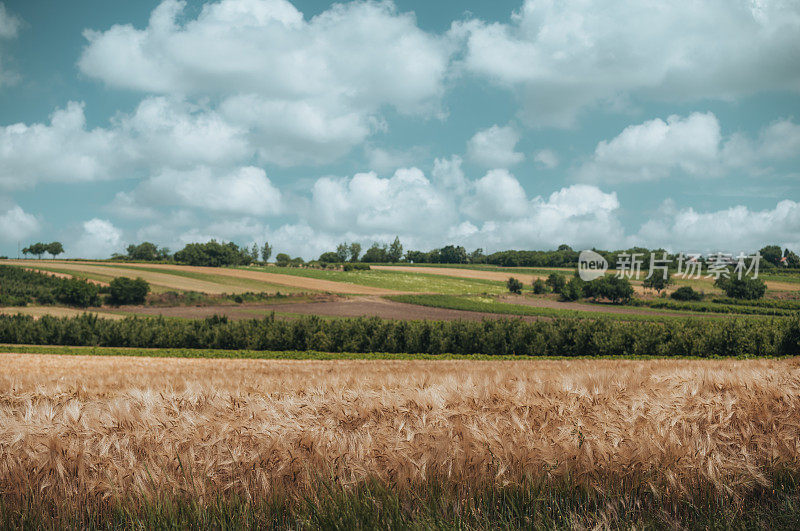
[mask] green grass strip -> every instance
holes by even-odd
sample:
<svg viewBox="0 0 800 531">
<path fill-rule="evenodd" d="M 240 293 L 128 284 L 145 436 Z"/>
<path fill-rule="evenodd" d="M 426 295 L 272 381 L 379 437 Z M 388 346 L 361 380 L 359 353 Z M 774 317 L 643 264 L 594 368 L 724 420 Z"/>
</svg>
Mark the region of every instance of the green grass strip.
<svg viewBox="0 0 800 531">
<path fill-rule="evenodd" d="M 62 355 L 105 356 L 121 356 L 161 358 L 212 359 L 296 360 L 444 360 L 485 361 L 556 360 L 597 359 L 620 360 L 666 360 L 685 359 L 689 360 L 728 359 L 780 359 L 785 357 L 760 355 L 728 356 L 656 356 L 634 355 L 584 356 L 539 356 L 517 355 L 451 354 L 420 354 L 398 353 L 344 353 L 313 351 L 270 351 L 203 349 L 170 349 L 84 346 L 47 346 L 0 344 L 0 350 L 4 353 Z"/>
</svg>

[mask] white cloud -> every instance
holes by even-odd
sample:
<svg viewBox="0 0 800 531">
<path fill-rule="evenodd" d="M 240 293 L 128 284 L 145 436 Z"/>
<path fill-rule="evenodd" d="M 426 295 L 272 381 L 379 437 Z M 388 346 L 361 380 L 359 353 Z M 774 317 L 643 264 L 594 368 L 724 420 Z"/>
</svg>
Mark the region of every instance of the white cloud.
<svg viewBox="0 0 800 531">
<path fill-rule="evenodd" d="M 534 157 L 535 162 L 547 169 L 552 169 L 558 166 L 559 162 L 559 158 L 555 152 L 549 149 L 544 149 L 537 152 Z"/>
<path fill-rule="evenodd" d="M 107 258 L 112 254 L 123 250 L 124 244 L 122 237 L 122 232 L 109 221 L 97 218 L 86 221 L 82 225 L 82 232 L 78 239 L 72 244 L 65 245 L 66 252 L 70 257 L 77 258 Z"/>
<path fill-rule="evenodd" d="M 8 40 L 15 39 L 21 26 L 21 20 L 7 11 L 4 4 L 0 1 L 0 40 Z M 13 84 L 19 80 L 19 75 L 14 72 L 5 69 L 3 65 L 4 61 L 4 56 L 0 48 L 0 86 Z"/>
<path fill-rule="evenodd" d="M 249 129 L 262 161 L 283 165 L 318 164 L 337 159 L 366 138 L 380 121 L 379 111 L 389 105 L 403 113 L 438 113 L 451 51 L 447 40 L 419 30 L 413 13 L 398 13 L 391 2 L 356 2 L 337 4 L 308 20 L 286 0 L 224 0 L 204 5 L 198 17 L 187 20 L 183 13 L 185 2 L 165 0 L 152 12 L 148 26 L 142 30 L 129 25 L 116 25 L 104 32 L 85 31 L 88 42 L 78 63 L 81 71 L 112 86 L 148 92 L 193 97 L 217 97 L 222 101 L 220 111 L 230 123 Z"/>
<path fill-rule="evenodd" d="M 519 133 L 513 128 L 509 126 L 501 127 L 494 125 L 490 128 L 477 132 L 467 143 L 467 154 L 470 159 L 482 166 L 488 168 L 507 168 L 522 162 L 525 157 L 522 153 L 514 151 L 519 139 Z"/>
<path fill-rule="evenodd" d="M 387 149 L 375 147 L 366 148 L 367 164 L 370 169 L 381 174 L 393 171 L 399 168 L 411 166 L 423 158 L 425 151 L 421 146 L 416 146 L 406 150 L 396 149 Z"/>
<path fill-rule="evenodd" d="M 471 195 L 465 199 L 462 209 L 474 219 L 485 220 L 514 218 L 524 216 L 528 211 L 529 204 L 524 190 L 516 178 L 505 169 L 489 170 L 486 175 L 473 183 Z"/>
<path fill-rule="evenodd" d="M 113 178 L 115 165 L 126 156 L 124 144 L 120 143 L 118 135 L 114 132 L 101 129 L 88 130 L 86 126 L 82 103 L 70 102 L 66 108 L 56 110 L 51 116 L 49 125 L 38 123 L 29 126 L 21 123 L 0 127 L 0 187 L 10 189 L 32 186 L 39 181 L 57 181 L 66 182 L 103 180 Z"/>
<path fill-rule="evenodd" d="M 435 185 L 444 190 L 448 190 L 452 192 L 457 196 L 461 195 L 467 191 L 468 184 L 461 166 L 463 161 L 460 156 L 454 155 L 448 159 L 442 158 L 435 158 L 432 173 L 433 181 Z"/>
<path fill-rule="evenodd" d="M 762 173 L 760 166 L 800 155 L 800 127 L 789 120 L 779 120 L 764 128 L 756 140 L 737 133 L 724 138 L 719 122 L 713 112 L 702 113 L 693 113 L 686 117 L 674 115 L 668 117 L 666 122 L 658 118 L 626 127 L 619 135 L 608 141 L 599 142 L 590 160 L 580 167 L 577 174 L 580 179 L 588 181 L 621 182 L 651 181 L 665 178 L 680 172 L 693 177 L 718 177 L 735 168 L 746 168 L 752 173 Z"/>
<path fill-rule="evenodd" d="M 4 211 L 0 211 L 0 241 L 10 243 L 23 240 L 39 232 L 41 228 L 41 224 L 37 217 L 31 214 L 25 212 L 19 205 L 14 205 Z"/>
<path fill-rule="evenodd" d="M 638 243 L 653 246 L 664 246 L 676 252 L 752 252 L 769 243 L 777 243 L 785 247 L 800 249 L 800 203 L 790 200 L 782 200 L 772 209 L 752 210 L 742 204 L 718 211 L 700 212 L 692 208 L 678 209 L 670 202 L 665 203 L 658 215 L 644 223 L 633 240 Z"/>
<path fill-rule="evenodd" d="M 434 234 L 450 223 L 455 218 L 455 208 L 449 198 L 432 184 L 418 168 L 398 169 L 391 178 L 380 178 L 373 172 L 356 174 L 351 178 L 340 179 L 325 177 L 318 179 L 312 188 L 312 197 L 308 219 L 312 226 L 325 230 L 353 231 L 372 234 L 413 232 L 419 234 Z"/>
<path fill-rule="evenodd" d="M 612 110 L 629 95 L 665 100 L 731 99 L 761 91 L 800 90 L 800 71 L 795 66 L 800 60 L 800 3 L 783 1 L 715 0 L 700 2 L 684 0 L 661 4 L 628 0 L 600 7 L 590 0 L 526 0 L 522 8 L 505 24 L 469 20 L 453 24 L 450 36 L 463 39 L 467 46 L 462 68 L 516 90 L 524 105 L 523 119 L 533 125 L 571 126 L 582 107 L 603 105 Z"/>
<path fill-rule="evenodd" d="M 453 229 L 451 234 L 463 236 L 462 242 L 469 246 L 487 249 L 542 249 L 553 248 L 564 242 L 576 248 L 613 247 L 624 241 L 624 232 L 617 216 L 619 204 L 615 193 L 607 193 L 594 186 L 586 185 L 573 185 L 552 193 L 547 199 L 537 197 L 529 201 L 524 213 L 509 219 L 491 219 L 484 221 L 480 227 L 463 223 Z"/>
<path fill-rule="evenodd" d="M 685 118 L 674 115 L 667 118 L 666 122 L 657 118 L 638 125 L 628 126 L 616 137 L 609 141 L 602 141 L 597 145 L 591 162 L 582 168 L 581 173 L 584 178 L 615 182 L 656 180 L 666 177 L 674 170 L 681 170 L 692 175 L 705 176 L 718 173 L 719 153 L 722 138 L 717 118 L 711 113 L 694 113 Z"/>
<path fill-rule="evenodd" d="M 21 25 L 21 20 L 6 10 L 4 3 L 0 2 L 0 38 L 7 39 L 11 39 L 16 38 L 19 29 Z"/>
<path fill-rule="evenodd" d="M 132 156 L 139 164 L 151 167 L 167 166 L 180 167 L 208 164 L 221 165 L 234 163 L 251 157 L 255 152 L 246 135 L 247 129 L 228 122 L 216 112 L 198 107 L 179 99 L 170 99 L 162 97 L 153 97 L 142 100 L 132 115 L 119 115 L 113 122 L 116 133 L 127 142 Z"/>
<path fill-rule="evenodd" d="M 143 183 L 136 192 L 137 202 L 147 204 L 172 204 L 206 210 L 263 216 L 272 216 L 280 214 L 283 210 L 281 192 L 273 185 L 263 169 L 254 167 L 244 167 L 219 175 L 209 168 L 201 166 L 191 170 L 182 171 L 167 169 L 155 175 Z"/>
</svg>

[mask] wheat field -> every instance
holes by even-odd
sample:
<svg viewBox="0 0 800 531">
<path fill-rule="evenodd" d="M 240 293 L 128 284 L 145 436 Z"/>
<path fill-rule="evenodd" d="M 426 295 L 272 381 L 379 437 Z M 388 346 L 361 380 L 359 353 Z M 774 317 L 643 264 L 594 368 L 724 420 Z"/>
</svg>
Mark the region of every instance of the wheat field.
<svg viewBox="0 0 800 531">
<path fill-rule="evenodd" d="M 755 489 L 768 489 L 776 475 L 798 473 L 800 452 L 800 360 L 661 361 L 587 360 L 563 361 L 319 361 L 221 360 L 4 354 L 0 374 L 0 484 L 6 505 L 33 492 L 68 505 L 170 494 L 204 500 L 231 494 L 250 500 L 264 499 L 277 492 L 300 495 L 325 477 L 346 488 L 374 478 L 401 492 L 433 480 L 457 490 L 540 482 L 573 486 L 607 495 L 634 490 L 667 499 L 693 499 L 703 494 L 741 500 Z"/>
</svg>

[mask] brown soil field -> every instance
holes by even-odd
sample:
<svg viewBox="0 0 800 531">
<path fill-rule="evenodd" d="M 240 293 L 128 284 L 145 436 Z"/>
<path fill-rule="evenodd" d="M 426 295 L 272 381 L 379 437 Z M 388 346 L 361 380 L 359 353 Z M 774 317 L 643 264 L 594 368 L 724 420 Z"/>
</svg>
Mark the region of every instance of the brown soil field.
<svg viewBox="0 0 800 531">
<path fill-rule="evenodd" d="M 484 319 L 510 318 L 514 316 L 489 313 L 457 310 L 422 306 L 397 302 L 370 296 L 362 296 L 350 298 L 336 298 L 321 301 L 292 303 L 201 306 L 164 307 L 134 306 L 121 307 L 119 311 L 123 313 L 135 313 L 187 318 L 203 318 L 215 315 L 224 315 L 231 319 L 249 319 L 262 317 L 274 311 L 281 317 L 281 313 L 288 314 L 315 315 L 333 317 L 348 317 L 375 316 L 385 319 L 408 320 L 461 320 L 480 321 Z M 523 316 L 523 320 L 530 321 L 540 319 L 533 316 Z"/>
<path fill-rule="evenodd" d="M 67 502 L 95 498 L 112 499 L 133 495 L 191 494 L 203 500 L 230 493 L 257 500 L 276 491 L 301 492 L 322 475 L 345 485 L 376 477 L 402 490 L 434 478 L 466 490 L 491 484 L 514 485 L 527 481 L 566 482 L 609 494 L 637 490 L 687 499 L 699 491 L 736 496 L 758 486 L 767 487 L 781 472 L 798 473 L 800 457 L 800 360 L 637 360 L 607 360 L 486 362 L 468 361 L 314 361 L 224 360 L 0 354 L 0 487 L 9 499 L 31 489 Z"/>
</svg>

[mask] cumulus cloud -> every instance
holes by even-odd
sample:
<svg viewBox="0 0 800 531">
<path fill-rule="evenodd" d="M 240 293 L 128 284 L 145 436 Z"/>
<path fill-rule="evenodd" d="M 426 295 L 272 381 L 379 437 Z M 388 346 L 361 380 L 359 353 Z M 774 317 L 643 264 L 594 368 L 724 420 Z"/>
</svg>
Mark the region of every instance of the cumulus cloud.
<svg viewBox="0 0 800 531">
<path fill-rule="evenodd" d="M 409 149 L 387 149 L 375 147 L 366 148 L 367 164 L 370 169 L 380 173 L 384 173 L 395 170 L 398 168 L 411 166 L 425 156 L 425 149 L 420 146 L 415 146 Z"/>
<path fill-rule="evenodd" d="M 116 227 L 108 220 L 94 218 L 87 221 L 82 224 L 82 232 L 78 239 L 71 245 L 65 245 L 69 256 L 83 258 L 106 258 L 116 252 L 122 252 L 124 245 L 121 230 Z"/>
<path fill-rule="evenodd" d="M 500 169 L 490 171 L 484 176 L 473 183 L 472 192 L 465 200 L 462 209 L 472 217 L 479 220 L 511 218 L 524 216 L 528 209 L 528 201 L 524 190 L 516 178 L 506 170 Z"/>
<path fill-rule="evenodd" d="M 193 97 L 215 97 L 221 100 L 220 111 L 230 123 L 250 129 L 261 160 L 282 165 L 317 164 L 332 161 L 363 141 L 381 121 L 379 111 L 388 105 L 403 113 L 438 113 L 451 51 L 447 39 L 430 35 L 418 28 L 413 13 L 399 13 L 391 2 L 354 2 L 336 5 L 308 20 L 287 0 L 224 0 L 204 5 L 197 17 L 187 20 L 183 13 L 185 2 L 166 0 L 153 10 L 147 27 L 139 30 L 131 25 L 116 25 L 105 31 L 85 31 L 88 42 L 79 61 L 79 68 L 86 74 L 112 86 L 148 92 Z"/>
<path fill-rule="evenodd" d="M 724 137 L 718 120 L 712 112 L 702 113 L 693 113 L 685 117 L 673 115 L 664 120 L 658 118 L 626 127 L 617 137 L 599 142 L 590 160 L 578 170 L 578 178 L 589 181 L 622 182 L 652 181 L 665 178 L 678 172 L 695 177 L 713 177 L 722 175 L 734 168 L 746 168 L 758 173 L 760 166 L 800 155 L 800 127 L 787 119 L 777 121 L 764 128 L 755 140 L 738 133 Z"/>
<path fill-rule="evenodd" d="M 263 169 L 254 167 L 244 167 L 219 175 L 207 167 L 198 167 L 191 170 L 184 171 L 168 169 L 155 175 L 143 183 L 136 193 L 138 202 L 146 204 L 164 204 L 198 208 L 209 211 L 228 212 L 261 216 L 274 216 L 282 213 L 283 208 L 281 192 L 273 185 Z"/>
<path fill-rule="evenodd" d="M 30 125 L 19 123 L 0 127 L 0 187 L 10 189 L 32 186 L 39 181 L 59 181 L 63 182 L 90 181 L 112 178 L 115 165 L 127 156 L 124 142 L 120 142 L 116 132 L 102 129 L 86 129 L 83 103 L 69 102 L 66 108 L 57 110 L 50 116 L 50 124 L 37 123 Z"/>
<path fill-rule="evenodd" d="M 494 125 L 490 128 L 477 132 L 467 143 L 467 155 L 474 162 L 486 168 L 507 168 L 522 162 L 525 158 L 524 154 L 514 151 L 519 139 L 519 134 L 514 128 L 509 126 L 501 127 Z"/>
<path fill-rule="evenodd" d="M 313 187 L 309 217 L 309 224 L 322 229 L 374 233 L 409 233 L 428 234 L 435 233 L 453 221 L 456 209 L 449 197 L 433 185 L 419 168 L 398 169 L 390 178 L 381 178 L 375 172 L 359 173 L 350 178 L 336 178 L 324 177 L 317 180 Z"/>
<path fill-rule="evenodd" d="M 488 23 L 473 19 L 455 23 L 450 34 L 465 43 L 466 50 L 462 65 L 465 70 L 517 91 L 524 106 L 522 118 L 531 125 L 571 126 L 582 108 L 599 105 L 614 108 L 629 95 L 666 100 L 731 99 L 761 91 L 800 90 L 800 70 L 794 67 L 800 60 L 800 4 L 782 1 L 714 0 L 703 2 L 684 0 L 661 5 L 629 0 L 600 7 L 590 0 L 573 0 L 558 2 L 547 0 L 527 0 L 508 23 Z"/>
<path fill-rule="evenodd" d="M 751 252 L 768 243 L 778 243 L 783 246 L 795 249 L 800 248 L 800 203 L 790 200 L 781 200 L 773 209 L 753 210 L 743 205 L 739 205 L 716 211 L 698 211 L 693 208 L 678 209 L 670 200 L 666 202 L 655 217 L 645 222 L 633 239 L 637 243 L 654 246 L 664 246 L 674 251 L 693 252 Z"/>
<path fill-rule="evenodd" d="M 451 230 L 451 235 L 459 237 L 464 244 L 489 249 L 540 249 L 553 248 L 564 242 L 576 248 L 613 247 L 624 240 L 624 231 L 617 215 L 619 203 L 615 192 L 607 193 L 594 186 L 577 184 L 555 191 L 546 198 L 539 196 L 529 201 L 522 214 L 506 219 L 488 219 L 479 224 L 464 222 Z"/>
<path fill-rule="evenodd" d="M 120 138 L 120 142 L 128 145 L 129 156 L 138 164 L 153 167 L 165 166 L 178 167 L 193 166 L 199 164 L 226 165 L 251 157 L 256 151 L 247 137 L 247 129 L 237 124 L 231 123 L 214 111 L 197 106 L 178 98 L 150 97 L 140 102 L 133 114 L 116 116 L 112 124 L 113 132 Z"/>
<path fill-rule="evenodd" d="M 16 242 L 27 238 L 39 232 L 41 228 L 41 224 L 37 217 L 24 211 L 19 205 L 14 205 L 4 210 L 0 210 L 0 241 L 7 243 Z"/>
</svg>

